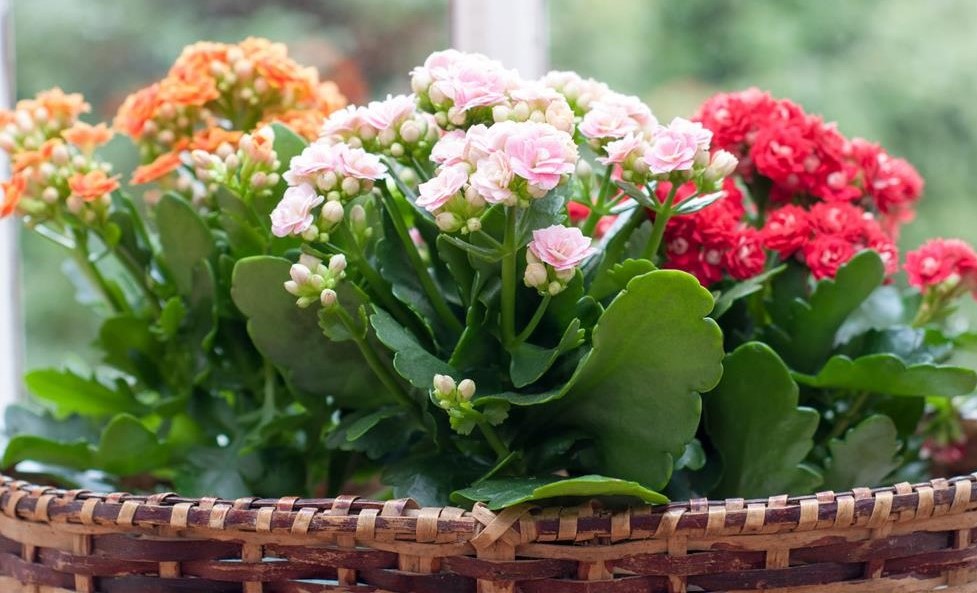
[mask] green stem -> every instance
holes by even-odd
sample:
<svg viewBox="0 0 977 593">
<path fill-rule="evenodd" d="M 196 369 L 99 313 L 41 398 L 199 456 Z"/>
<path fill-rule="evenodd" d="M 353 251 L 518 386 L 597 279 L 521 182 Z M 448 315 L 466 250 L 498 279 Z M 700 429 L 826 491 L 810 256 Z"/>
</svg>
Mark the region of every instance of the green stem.
<svg viewBox="0 0 977 593">
<path fill-rule="evenodd" d="M 377 378 L 397 401 L 406 408 L 420 421 L 420 415 L 415 403 L 405 390 L 400 382 L 378 356 L 367 340 L 365 335 L 366 329 L 358 326 L 341 304 L 337 304 L 333 310 L 339 318 L 356 344 L 365 360 Z"/>
<path fill-rule="evenodd" d="M 504 253 L 501 263 L 501 329 L 504 347 L 508 348 L 512 345 L 515 335 L 516 250 L 516 235 L 517 209 L 513 207 L 507 207 L 506 224 L 503 243 Z"/>
<path fill-rule="evenodd" d="M 492 426 L 485 419 L 478 419 L 477 425 L 491 447 L 496 454 L 499 461 L 506 459 L 511 453 Z"/>
<path fill-rule="evenodd" d="M 262 409 L 262 416 L 260 424 L 263 426 L 269 423 L 274 419 L 276 412 L 276 372 L 274 366 L 266 359 L 264 362 L 264 399 Z"/>
<path fill-rule="evenodd" d="M 679 186 L 676 182 L 672 186 L 666 199 L 657 212 L 652 230 L 652 234 L 646 246 L 642 256 L 654 263 L 656 255 L 661 244 L 667 223 L 673 214 L 672 207 Z"/>
<path fill-rule="evenodd" d="M 99 290 L 106 301 L 115 313 L 131 312 L 129 305 L 114 292 L 108 282 L 95 263 L 91 260 L 85 233 L 76 229 L 73 232 L 75 247 L 73 253 L 79 265 L 88 278 Z"/>
<path fill-rule="evenodd" d="M 542 299 L 533 316 L 525 328 L 519 335 L 515 337 L 514 345 L 520 344 L 526 341 L 532 334 L 542 319 L 549 304 L 552 298 L 550 295 L 545 295 Z"/>
<path fill-rule="evenodd" d="M 612 184 L 612 166 L 608 166 L 602 181 L 598 194 L 596 203 L 590 204 L 590 212 L 582 227 L 582 232 L 588 236 L 592 236 L 600 220 L 604 215 L 605 203 Z"/>
<path fill-rule="evenodd" d="M 853 422 L 864 407 L 867 402 L 869 396 L 869 392 L 861 392 L 854 400 L 849 408 L 839 419 L 830 432 L 825 441 L 829 443 L 832 439 L 841 437 Z"/>
<path fill-rule="evenodd" d="M 435 285 L 433 279 L 418 250 L 416 245 L 412 239 L 392 195 L 385 187 L 381 187 L 381 194 L 386 208 L 411 264 L 424 292 L 430 301 L 441 321 L 455 333 L 460 334 L 464 328 L 451 309 L 440 290 Z"/>
<path fill-rule="evenodd" d="M 370 263 L 345 222 L 338 226 L 336 232 L 345 247 L 344 252 L 351 266 L 361 274 L 384 309 L 388 312 L 403 326 L 408 328 L 416 336 L 426 336 L 428 332 L 414 315 L 404 307 L 402 303 L 393 296 L 390 285 Z"/>
<path fill-rule="evenodd" d="M 130 274 L 143 295 L 148 306 L 158 315 L 161 310 L 157 297 L 153 292 L 147 281 L 148 273 L 146 269 L 138 263 L 129 251 L 120 245 L 116 245 L 112 251 L 116 258 Z"/>
</svg>

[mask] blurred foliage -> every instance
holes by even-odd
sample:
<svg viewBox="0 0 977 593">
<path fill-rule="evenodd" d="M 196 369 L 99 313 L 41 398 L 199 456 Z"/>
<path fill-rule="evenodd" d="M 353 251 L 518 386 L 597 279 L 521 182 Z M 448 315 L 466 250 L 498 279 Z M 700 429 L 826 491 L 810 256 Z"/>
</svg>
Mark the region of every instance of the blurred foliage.
<svg viewBox="0 0 977 593">
<path fill-rule="evenodd" d="M 822 0 L 816 3 L 802 0 L 550 0 L 551 63 L 555 68 L 579 70 L 646 99 L 662 119 L 689 114 L 711 93 L 754 85 L 795 100 L 839 125 L 846 135 L 867 137 L 915 164 L 927 180 L 926 196 L 919 210 L 919 220 L 906 229 L 901 246 L 911 249 L 930 236 L 957 236 L 977 242 L 975 194 L 968 183 L 970 169 L 977 160 L 977 35 L 977 4 L 971 0 Z M 404 73 L 431 51 L 448 45 L 447 0 L 125 0 L 13 0 L 19 97 L 55 85 L 87 94 L 99 118 L 109 117 L 126 93 L 161 76 L 183 45 L 202 39 L 231 41 L 257 34 L 288 43 L 295 57 L 337 80 L 353 101 L 406 90 Z M 86 343 L 94 333 L 90 316 L 81 312 L 59 270 L 61 253 L 37 237 L 23 235 L 29 366 L 63 363 L 72 356 L 86 356 Z"/>
</svg>

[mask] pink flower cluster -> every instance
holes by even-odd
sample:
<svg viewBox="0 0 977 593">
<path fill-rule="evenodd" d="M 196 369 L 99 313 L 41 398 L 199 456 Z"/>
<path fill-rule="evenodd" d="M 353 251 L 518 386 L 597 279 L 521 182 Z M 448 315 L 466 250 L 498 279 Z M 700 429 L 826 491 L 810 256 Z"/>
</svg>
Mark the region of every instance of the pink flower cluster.
<svg viewBox="0 0 977 593">
<path fill-rule="evenodd" d="M 757 275 L 764 270 L 766 258 L 759 232 L 745 223 L 746 211 L 742 193 L 731 179 L 727 179 L 722 186 L 725 196 L 715 203 L 695 213 L 676 217 L 670 220 L 665 232 L 666 267 L 685 271 L 693 275 L 705 286 L 710 286 L 728 277 L 738 280 L 743 280 Z M 676 194 L 677 204 L 696 193 L 694 184 L 688 183 L 679 188 Z M 661 183 L 657 189 L 660 199 L 664 199 L 671 189 L 671 184 Z"/>
<path fill-rule="evenodd" d="M 527 286 L 535 288 L 542 294 L 555 295 L 563 291 L 575 273 L 576 268 L 597 251 L 591 244 L 591 239 L 585 236 L 579 228 L 560 225 L 551 226 L 533 231 L 533 238 L 526 253 L 527 265 L 524 276 L 524 281 Z"/>
<path fill-rule="evenodd" d="M 480 215 L 486 204 L 503 204 L 514 206 L 545 195 L 575 170 L 578 158 L 577 148 L 569 134 L 545 123 L 508 121 L 488 126 L 478 124 L 465 131 L 447 132 L 433 148 L 431 157 L 440 167 L 433 178 L 419 186 L 418 204 L 435 214 L 441 229 L 449 233 L 478 224 L 471 220 Z"/>
<path fill-rule="evenodd" d="M 776 203 L 828 201 L 854 203 L 883 216 L 883 226 L 893 234 L 899 223 L 912 219 L 914 205 L 922 193 L 923 182 L 916 170 L 905 160 L 891 157 L 879 146 L 858 138 L 849 140 L 838 131 L 834 124 L 825 123 L 820 117 L 806 113 L 800 106 L 786 99 L 776 99 L 754 87 L 743 91 L 716 95 L 702 104 L 695 118 L 714 133 L 713 145 L 731 152 L 740 159 L 740 172 L 748 181 L 759 175 L 772 181 L 771 200 Z"/>
<path fill-rule="evenodd" d="M 871 249 L 879 253 L 885 265 L 887 276 L 898 272 L 899 258 L 897 247 L 872 214 L 852 204 L 822 202 L 815 204 L 809 211 L 797 205 L 788 204 L 770 212 L 760 235 L 765 247 L 776 252 L 785 260 L 791 257 L 799 257 L 811 271 L 815 278 L 833 277 L 839 268 L 862 250 Z"/>
<path fill-rule="evenodd" d="M 388 96 L 385 101 L 373 101 L 365 106 L 350 106 L 332 113 L 324 122 L 321 132 L 321 139 L 331 143 L 346 143 L 354 147 L 363 147 L 370 151 L 385 154 L 409 163 L 411 159 L 426 160 L 432 146 L 438 139 L 440 132 L 432 115 L 418 111 L 415 97 L 411 95 Z"/>
<path fill-rule="evenodd" d="M 905 267 L 910 285 L 922 290 L 938 286 L 948 281 L 974 292 L 977 299 L 977 254 L 971 246 L 961 239 L 931 239 L 917 249 L 908 253 L 906 258 Z"/>
<path fill-rule="evenodd" d="M 276 236 L 301 235 L 313 239 L 342 220 L 344 216 L 343 204 L 354 197 L 371 191 L 375 181 L 386 175 L 387 169 L 377 156 L 344 143 L 332 144 L 327 141 L 321 140 L 308 146 L 298 155 L 292 158 L 288 170 L 283 177 L 290 186 L 285 192 L 282 199 L 271 214 L 272 231 Z M 314 209 L 323 204 L 319 228 L 315 224 Z"/>
</svg>

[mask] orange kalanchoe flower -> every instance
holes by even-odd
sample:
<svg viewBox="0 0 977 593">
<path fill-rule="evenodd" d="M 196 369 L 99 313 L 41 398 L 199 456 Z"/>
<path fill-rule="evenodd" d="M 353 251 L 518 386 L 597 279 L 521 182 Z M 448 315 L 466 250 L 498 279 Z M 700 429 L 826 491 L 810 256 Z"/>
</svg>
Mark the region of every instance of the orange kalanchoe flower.
<svg viewBox="0 0 977 593">
<path fill-rule="evenodd" d="M 67 94 L 57 86 L 49 90 L 38 93 L 34 99 L 18 102 L 18 108 L 24 103 L 36 107 L 43 107 L 53 118 L 73 120 L 83 113 L 90 111 L 90 106 L 79 92 Z"/>
<path fill-rule="evenodd" d="M 47 162 L 51 162 L 56 148 L 64 146 L 63 140 L 57 138 L 53 138 L 44 142 L 39 149 L 35 150 L 20 152 L 12 155 L 12 169 L 14 173 L 19 173 L 30 167 L 35 167 Z M 67 159 L 66 153 L 62 152 L 63 159 Z"/>
<path fill-rule="evenodd" d="M 3 195 L 0 201 L 0 218 L 7 217 L 14 213 L 26 188 L 26 178 L 21 175 L 15 175 L 9 180 L 0 182 L 0 190 L 2 190 Z"/>
<path fill-rule="evenodd" d="M 182 164 L 180 152 L 181 148 L 161 155 L 149 164 L 138 166 L 132 174 L 131 183 L 135 185 L 139 185 L 149 183 L 158 179 L 175 170 Z"/>
<path fill-rule="evenodd" d="M 162 81 L 160 85 L 159 98 L 162 103 L 168 103 L 178 107 L 185 106 L 201 106 L 220 97 L 216 82 L 212 76 L 205 72 L 188 71 L 179 76 L 169 76 Z"/>
<path fill-rule="evenodd" d="M 103 145 L 112 139 L 114 132 L 104 123 L 100 123 L 94 126 L 83 122 L 76 122 L 72 127 L 67 129 L 62 132 L 62 137 L 71 144 L 81 149 L 84 153 L 89 153 L 93 151 L 95 147 Z"/>
<path fill-rule="evenodd" d="M 208 152 L 215 152 L 222 144 L 226 143 L 232 146 L 236 146 L 242 135 L 242 131 L 230 131 L 217 126 L 212 126 L 196 133 L 188 146 L 189 150 L 202 150 Z"/>
<path fill-rule="evenodd" d="M 115 129 L 135 139 L 141 137 L 147 122 L 151 120 L 160 104 L 159 93 L 159 84 L 153 84 L 129 95 L 122 104 L 118 111 L 113 124 Z"/>
<path fill-rule="evenodd" d="M 79 172 L 74 173 L 68 180 L 68 185 L 73 195 L 79 197 L 85 201 L 90 202 L 95 200 L 118 189 L 119 184 L 116 176 L 110 177 L 102 169 L 96 169 L 84 174 Z"/>
</svg>

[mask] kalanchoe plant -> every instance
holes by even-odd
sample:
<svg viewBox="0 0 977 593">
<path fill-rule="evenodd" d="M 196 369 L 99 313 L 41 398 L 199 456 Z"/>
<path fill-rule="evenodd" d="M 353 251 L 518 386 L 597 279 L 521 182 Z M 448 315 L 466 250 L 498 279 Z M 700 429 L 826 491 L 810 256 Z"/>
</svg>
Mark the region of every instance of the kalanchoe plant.
<svg viewBox="0 0 977 593">
<path fill-rule="evenodd" d="M 900 266 L 894 238 L 923 187 L 912 167 L 864 141 L 849 139 L 795 105 L 754 90 L 714 97 L 693 120 L 677 118 L 663 126 L 642 101 L 563 71 L 530 82 L 486 57 L 449 50 L 433 54 L 410 75 L 413 93 L 333 112 L 310 145 L 281 125 L 238 134 L 221 127 L 182 143 L 162 133 L 220 111 L 222 92 L 246 98 L 247 114 L 217 118 L 224 123 L 263 121 L 259 107 L 297 94 L 265 92 L 276 69 L 246 62 L 269 56 L 250 43 L 182 58 L 172 74 L 188 103 L 152 111 L 150 136 L 134 134 L 153 161 L 136 176 L 178 190 L 152 205 L 148 222 L 113 186 L 105 167 L 80 160 L 70 195 L 86 214 L 65 227 L 85 234 L 105 219 L 120 227 L 95 241 L 108 255 L 133 243 L 140 249 L 126 269 L 139 281 L 131 292 L 104 280 L 106 298 L 135 310 L 116 312 L 100 343 L 108 350 L 102 378 L 33 374 L 27 384 L 62 415 L 75 412 L 105 425 L 101 442 L 136 432 L 157 455 L 134 467 L 112 463 L 98 445 L 16 436 L 6 451 L 7 465 L 25 460 L 185 484 L 198 461 L 221 458 L 233 480 L 211 479 L 212 493 L 237 494 L 240 487 L 265 488 L 279 471 L 278 491 L 300 489 L 284 477 L 298 474 L 306 489 L 334 493 L 365 480 L 372 495 L 410 496 L 428 504 L 485 502 L 495 508 L 535 499 L 607 495 L 663 502 L 667 496 L 760 496 L 867 485 L 924 472 L 917 460 L 951 445 L 960 433 L 951 397 L 973 392 L 977 374 L 948 364 L 955 348 L 973 341 L 947 321 L 958 298 L 977 288 L 977 255 L 961 242 L 936 241 L 908 255 L 909 290 L 889 282 Z M 46 189 L 18 170 L 4 201 L 33 223 Z M 68 176 L 41 144 L 60 130 L 38 139 L 28 161 Z M 210 59 L 215 88 L 183 72 Z M 50 426 L 89 422 L 34 416 Z M 142 99 L 122 109 L 130 122 Z"/>
</svg>

